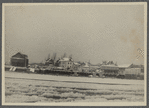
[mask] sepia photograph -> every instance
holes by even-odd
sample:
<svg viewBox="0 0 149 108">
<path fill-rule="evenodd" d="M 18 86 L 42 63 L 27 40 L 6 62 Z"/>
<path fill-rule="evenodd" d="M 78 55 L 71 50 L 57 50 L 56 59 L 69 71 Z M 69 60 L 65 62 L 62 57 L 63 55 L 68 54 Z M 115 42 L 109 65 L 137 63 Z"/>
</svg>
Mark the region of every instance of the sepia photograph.
<svg viewBox="0 0 149 108">
<path fill-rule="evenodd" d="M 143 106 L 147 105 L 147 27 L 147 2 L 124 2 L 118 3 L 116 2 L 112 3 L 108 2 L 104 3 L 91 3 L 87 2 L 85 3 L 3 3 L 2 6 L 2 105 L 21 105 L 28 106 L 26 105 L 65 106 Z"/>
</svg>

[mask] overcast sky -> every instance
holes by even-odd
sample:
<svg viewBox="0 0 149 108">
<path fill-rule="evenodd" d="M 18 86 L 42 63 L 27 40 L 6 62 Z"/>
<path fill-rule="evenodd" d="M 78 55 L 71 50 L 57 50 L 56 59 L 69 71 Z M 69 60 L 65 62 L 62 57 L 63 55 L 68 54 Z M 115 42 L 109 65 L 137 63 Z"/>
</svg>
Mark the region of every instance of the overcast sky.
<svg viewBox="0 0 149 108">
<path fill-rule="evenodd" d="M 128 64 L 132 63 L 141 64 L 143 63 L 143 58 L 136 49 L 144 49 L 144 6 L 142 5 L 87 5 L 56 5 L 20 6 L 6 6 L 5 9 L 5 61 L 9 62 L 12 55 L 16 54 L 17 52 L 21 52 L 28 55 L 30 63 L 44 61 L 48 54 L 53 55 L 53 53 L 57 53 L 57 58 L 66 53 L 68 57 L 71 53 L 74 61 L 89 61 L 93 64 L 101 63 L 104 60 L 112 60 L 120 64 Z"/>
</svg>

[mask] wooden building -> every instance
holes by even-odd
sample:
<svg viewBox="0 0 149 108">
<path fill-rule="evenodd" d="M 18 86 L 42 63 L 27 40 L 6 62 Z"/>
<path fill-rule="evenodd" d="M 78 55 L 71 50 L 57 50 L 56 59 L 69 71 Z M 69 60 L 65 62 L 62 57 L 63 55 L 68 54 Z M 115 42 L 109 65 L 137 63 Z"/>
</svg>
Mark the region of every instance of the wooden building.
<svg viewBox="0 0 149 108">
<path fill-rule="evenodd" d="M 129 64 L 127 65 L 121 65 L 117 66 L 119 67 L 119 72 L 125 72 L 126 69 L 131 70 L 135 70 L 136 68 L 136 71 L 140 70 L 140 72 L 144 73 L 144 65 L 137 65 L 133 64 Z"/>
<path fill-rule="evenodd" d="M 69 69 L 73 68 L 74 63 L 72 59 L 70 58 L 63 58 L 58 61 L 60 62 L 59 66 L 65 68 L 65 69 Z"/>
<path fill-rule="evenodd" d="M 12 56 L 11 59 L 11 64 L 12 66 L 23 67 L 27 67 L 28 65 L 29 59 L 28 61 L 28 56 L 19 52 L 18 53 Z"/>
<path fill-rule="evenodd" d="M 119 67 L 115 65 L 101 65 L 100 69 L 102 69 L 100 70 L 104 72 L 104 75 L 110 76 L 114 76 L 118 74 L 119 70 Z"/>
</svg>

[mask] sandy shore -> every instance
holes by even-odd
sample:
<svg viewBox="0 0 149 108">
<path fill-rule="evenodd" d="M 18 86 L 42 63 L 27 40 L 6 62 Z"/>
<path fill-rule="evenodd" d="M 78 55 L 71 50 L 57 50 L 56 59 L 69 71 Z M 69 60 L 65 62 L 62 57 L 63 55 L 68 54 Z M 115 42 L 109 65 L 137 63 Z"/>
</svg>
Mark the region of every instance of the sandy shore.
<svg viewBox="0 0 149 108">
<path fill-rule="evenodd" d="M 50 102 L 85 102 L 104 102 L 111 101 L 132 102 L 136 101 L 139 102 L 143 102 L 144 100 L 144 80 L 133 80 L 119 79 L 101 78 L 97 78 L 77 77 L 57 76 L 48 75 L 32 74 L 25 73 L 9 72 L 5 71 L 5 101 L 11 103 L 28 103 L 43 102 L 41 103 Z"/>
</svg>

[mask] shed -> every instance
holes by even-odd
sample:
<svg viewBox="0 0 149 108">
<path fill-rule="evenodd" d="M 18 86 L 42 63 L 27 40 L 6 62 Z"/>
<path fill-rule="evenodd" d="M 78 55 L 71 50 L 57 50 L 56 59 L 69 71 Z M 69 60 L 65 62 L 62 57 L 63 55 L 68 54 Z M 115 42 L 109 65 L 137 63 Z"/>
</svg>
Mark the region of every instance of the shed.
<svg viewBox="0 0 149 108">
<path fill-rule="evenodd" d="M 28 56 L 19 52 L 18 53 L 12 56 L 11 59 L 11 64 L 12 66 L 23 67 L 27 67 L 28 65 L 29 59 L 28 61 Z"/>
</svg>

